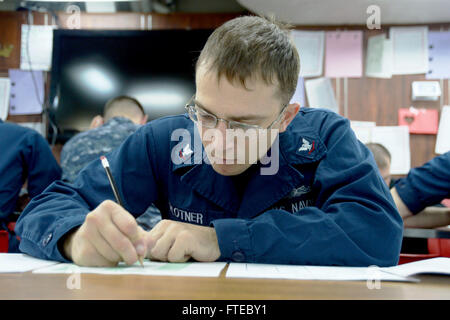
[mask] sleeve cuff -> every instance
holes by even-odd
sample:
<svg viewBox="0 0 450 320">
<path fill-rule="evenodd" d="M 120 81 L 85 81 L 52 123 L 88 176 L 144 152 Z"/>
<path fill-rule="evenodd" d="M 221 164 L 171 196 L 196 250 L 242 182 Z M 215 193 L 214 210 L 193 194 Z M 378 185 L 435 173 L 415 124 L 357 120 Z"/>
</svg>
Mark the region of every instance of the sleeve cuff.
<svg viewBox="0 0 450 320">
<path fill-rule="evenodd" d="M 50 228 L 41 234 L 39 238 L 36 238 L 29 234 L 25 233 L 22 237 L 24 241 L 21 243 L 20 250 L 33 256 L 45 259 L 62 262 L 73 262 L 69 260 L 60 252 L 58 244 L 59 240 L 67 233 L 83 224 L 85 217 L 84 215 L 73 218 L 67 219 L 62 219 L 54 228 Z"/>
<path fill-rule="evenodd" d="M 211 222 L 214 227 L 217 235 L 219 246 L 221 252 L 220 261 L 237 262 L 252 262 L 254 259 L 254 253 L 252 249 L 250 233 L 247 225 L 247 221 L 242 219 L 218 219 Z"/>
<path fill-rule="evenodd" d="M 403 179 L 402 179 L 395 184 L 396 190 L 399 196 L 404 203 L 413 214 L 416 214 L 423 210 L 425 207 L 420 199 L 420 193 L 419 193 Z"/>
<path fill-rule="evenodd" d="M 62 224 L 55 228 L 54 241 L 51 246 L 51 254 L 65 261 L 71 262 L 73 261 L 68 260 L 64 254 L 59 249 L 63 247 L 58 245 L 60 240 L 69 232 L 76 228 L 80 227 L 84 223 L 86 216 L 78 216 L 75 218 L 63 221 Z"/>
</svg>

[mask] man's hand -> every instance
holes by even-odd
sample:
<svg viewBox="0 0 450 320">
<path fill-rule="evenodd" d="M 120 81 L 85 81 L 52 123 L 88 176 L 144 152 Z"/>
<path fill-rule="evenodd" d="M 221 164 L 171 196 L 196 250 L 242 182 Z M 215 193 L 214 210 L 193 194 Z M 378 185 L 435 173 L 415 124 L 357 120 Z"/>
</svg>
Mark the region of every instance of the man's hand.
<svg viewBox="0 0 450 320">
<path fill-rule="evenodd" d="M 64 251 L 67 257 L 72 260 L 75 264 L 83 266 L 115 266 L 121 261 L 125 261 L 128 265 L 132 265 L 138 261 L 138 255 L 142 256 L 146 255 L 145 231 L 137 225 L 135 218 L 121 206 L 112 201 L 108 200 L 103 202 L 94 210 L 87 215 L 84 223 L 64 241 Z"/>
<path fill-rule="evenodd" d="M 150 231 L 146 238 L 148 251 L 147 255 L 150 259 L 155 260 L 174 262 L 184 262 L 192 258 L 198 261 L 209 262 L 217 260 L 220 256 L 220 251 L 216 233 L 214 228 L 201 226 L 169 220 L 162 220 Z"/>
</svg>

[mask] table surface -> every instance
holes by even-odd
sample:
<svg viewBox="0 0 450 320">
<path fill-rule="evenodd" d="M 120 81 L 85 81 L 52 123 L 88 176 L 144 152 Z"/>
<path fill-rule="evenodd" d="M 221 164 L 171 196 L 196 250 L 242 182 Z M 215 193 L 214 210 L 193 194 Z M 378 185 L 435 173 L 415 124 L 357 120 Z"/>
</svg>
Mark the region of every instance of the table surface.
<svg viewBox="0 0 450 320">
<path fill-rule="evenodd" d="M 70 300 L 85 299 L 117 299 L 126 300 L 130 299 L 191 300 L 296 300 L 304 299 L 315 300 L 341 300 L 404 299 L 450 299 L 450 276 L 424 275 L 418 276 L 420 283 L 391 282 L 381 282 L 381 289 L 369 289 L 365 281 L 316 281 L 265 279 L 241 279 L 225 277 L 226 267 L 218 278 L 194 277 L 119 275 L 80 274 L 80 289 L 67 289 L 67 283 L 71 274 L 34 274 L 30 272 L 11 274 L 0 274 L 0 299 L 37 299 L 41 300 L 52 299 Z"/>
</svg>

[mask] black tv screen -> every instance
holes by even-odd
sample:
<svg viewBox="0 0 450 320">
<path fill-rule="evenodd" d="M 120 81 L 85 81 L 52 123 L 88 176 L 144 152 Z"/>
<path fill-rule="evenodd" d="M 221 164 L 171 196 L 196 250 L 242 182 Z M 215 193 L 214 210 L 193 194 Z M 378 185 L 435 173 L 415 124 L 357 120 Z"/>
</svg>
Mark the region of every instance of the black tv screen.
<svg viewBox="0 0 450 320">
<path fill-rule="evenodd" d="M 195 91 L 194 69 L 197 58 L 212 30 L 163 30 L 141 31 L 98 31 L 76 30 L 55 30 L 54 34 L 50 94 L 50 108 L 52 116 L 58 127 L 60 135 L 87 130 L 93 117 L 102 114 L 105 103 L 111 98 L 121 95 L 127 95 L 136 98 L 143 106 L 150 120 L 164 116 L 183 113 L 185 104 Z"/>
</svg>

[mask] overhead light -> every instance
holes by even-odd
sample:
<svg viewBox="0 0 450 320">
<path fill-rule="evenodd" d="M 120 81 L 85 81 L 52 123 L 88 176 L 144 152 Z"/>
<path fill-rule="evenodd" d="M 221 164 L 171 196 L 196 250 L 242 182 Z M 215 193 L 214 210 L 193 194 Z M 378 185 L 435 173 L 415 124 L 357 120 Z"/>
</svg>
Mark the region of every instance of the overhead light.
<svg viewBox="0 0 450 320">
<path fill-rule="evenodd" d="M 84 91 L 90 91 L 94 95 L 99 95 L 110 96 L 113 92 L 117 90 L 117 82 L 114 77 L 113 73 L 109 71 L 107 66 L 102 66 L 98 64 L 79 64 L 74 66 L 69 67 L 68 73 L 71 77 L 75 83 L 77 83 L 80 89 Z"/>
<path fill-rule="evenodd" d="M 179 80 L 156 76 L 155 78 L 149 81 L 149 80 L 132 83 L 128 88 L 126 93 L 129 95 L 134 97 L 144 105 L 147 106 L 162 108 L 168 109 L 169 108 L 176 108 L 172 110 L 176 112 L 178 107 L 184 104 L 187 97 L 191 95 L 191 93 L 188 88 L 190 87 L 190 82 L 185 80 Z"/>
</svg>

